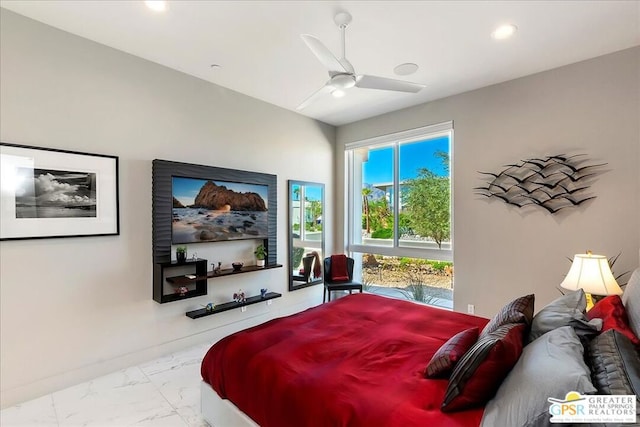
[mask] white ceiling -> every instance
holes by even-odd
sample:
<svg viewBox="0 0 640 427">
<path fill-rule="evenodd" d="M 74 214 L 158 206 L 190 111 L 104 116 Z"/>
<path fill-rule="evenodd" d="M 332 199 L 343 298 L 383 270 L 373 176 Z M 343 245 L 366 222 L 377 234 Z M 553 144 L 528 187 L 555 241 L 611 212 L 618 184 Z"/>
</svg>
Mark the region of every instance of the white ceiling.
<svg viewBox="0 0 640 427">
<path fill-rule="evenodd" d="M 370 74 L 423 83 L 427 88 L 416 94 L 353 88 L 342 98 L 325 97 L 302 111 L 304 115 L 335 125 L 344 124 L 631 47 L 640 44 L 640 1 L 250 1 L 170 1 L 166 13 L 150 11 L 142 1 L 34 1 L 1 0 L 0 6 L 61 29 L 282 107 L 291 111 L 327 81 L 328 75 L 300 38 L 301 33 L 316 35 L 338 57 L 340 52 L 340 36 L 332 18 L 338 11 L 348 11 L 354 18 L 347 31 L 347 57 L 359 74 Z M 494 41 L 489 34 L 499 23 L 517 24 L 519 30 L 510 41 Z M 421 68 L 411 76 L 394 76 L 393 67 L 406 62 L 416 62 Z M 220 68 L 211 68 L 211 64 L 221 64 Z"/>
</svg>

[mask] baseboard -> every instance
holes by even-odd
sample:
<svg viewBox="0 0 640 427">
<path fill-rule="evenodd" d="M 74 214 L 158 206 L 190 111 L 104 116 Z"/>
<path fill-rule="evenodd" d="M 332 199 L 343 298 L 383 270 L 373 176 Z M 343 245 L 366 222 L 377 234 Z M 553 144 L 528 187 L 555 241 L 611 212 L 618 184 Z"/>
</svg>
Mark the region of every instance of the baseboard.
<svg viewBox="0 0 640 427">
<path fill-rule="evenodd" d="M 181 350 L 204 343 L 212 344 L 232 333 L 267 321 L 277 317 L 281 317 L 293 314 L 319 304 L 319 293 L 306 289 L 296 293 L 293 298 L 287 298 L 292 305 L 281 306 L 274 304 L 271 310 L 258 312 L 253 316 L 223 324 L 218 324 L 213 328 L 152 346 L 148 348 L 140 349 L 105 360 L 98 361 L 64 372 L 59 373 L 8 389 L 2 389 L 0 396 L 0 408 L 2 409 L 58 391 L 111 373 L 119 370 L 138 365 Z"/>
<path fill-rule="evenodd" d="M 268 312 L 249 318 L 223 325 L 185 337 L 176 339 L 105 360 L 90 364 L 68 371 L 54 375 L 12 388 L 4 389 L 0 395 L 0 408 L 2 409 L 52 393 L 129 367 L 138 365 L 175 352 L 204 343 L 214 343 L 225 336 L 235 332 L 264 322 L 278 316 L 278 312 Z"/>
</svg>

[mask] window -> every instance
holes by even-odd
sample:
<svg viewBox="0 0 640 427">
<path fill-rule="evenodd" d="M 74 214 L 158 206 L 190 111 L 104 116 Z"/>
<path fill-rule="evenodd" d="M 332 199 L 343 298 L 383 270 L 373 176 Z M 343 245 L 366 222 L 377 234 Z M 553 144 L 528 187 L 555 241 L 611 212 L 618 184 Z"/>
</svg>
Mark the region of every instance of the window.
<svg viewBox="0 0 640 427">
<path fill-rule="evenodd" d="M 435 276 L 445 274 L 444 278 L 438 279 L 438 289 L 443 286 L 452 288 L 452 228 L 451 181 L 450 164 L 453 133 L 452 122 L 436 125 L 352 143 L 346 145 L 348 226 L 348 250 L 358 260 L 360 278 L 369 286 L 403 289 L 405 296 L 408 285 L 413 295 L 412 285 L 418 285 L 417 293 L 422 293 L 422 286 L 435 285 Z M 409 299 L 424 300 L 430 298 L 421 296 Z M 443 293 L 435 292 L 440 300 Z M 387 273 L 388 279 L 382 273 Z"/>
</svg>

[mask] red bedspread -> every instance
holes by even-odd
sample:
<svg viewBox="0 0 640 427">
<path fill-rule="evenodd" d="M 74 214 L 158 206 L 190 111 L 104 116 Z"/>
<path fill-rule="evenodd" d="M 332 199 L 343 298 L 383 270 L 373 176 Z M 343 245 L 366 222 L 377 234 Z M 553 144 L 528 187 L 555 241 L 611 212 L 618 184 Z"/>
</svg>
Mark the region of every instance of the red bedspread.
<svg viewBox="0 0 640 427">
<path fill-rule="evenodd" d="M 479 426 L 483 408 L 446 414 L 439 410 L 447 385 L 447 380 L 424 379 L 423 372 L 430 358 L 445 341 L 459 331 L 476 326 L 482 329 L 487 319 L 369 294 L 354 294 L 291 316 L 274 320 L 224 338 L 209 350 L 202 363 L 202 377 L 224 398 L 228 399 L 262 427 L 345 426 Z"/>
</svg>

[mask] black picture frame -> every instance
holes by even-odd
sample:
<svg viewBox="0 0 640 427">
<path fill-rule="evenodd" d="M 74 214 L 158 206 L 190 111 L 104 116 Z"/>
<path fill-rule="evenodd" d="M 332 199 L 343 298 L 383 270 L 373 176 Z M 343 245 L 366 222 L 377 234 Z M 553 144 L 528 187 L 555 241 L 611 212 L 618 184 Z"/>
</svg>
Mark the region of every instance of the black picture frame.
<svg viewBox="0 0 640 427">
<path fill-rule="evenodd" d="M 2 174 L 2 191 L 0 195 L 0 240 L 13 240 L 76 237 L 110 236 L 120 234 L 119 207 L 119 158 L 116 156 L 0 142 L 0 170 Z"/>
</svg>

